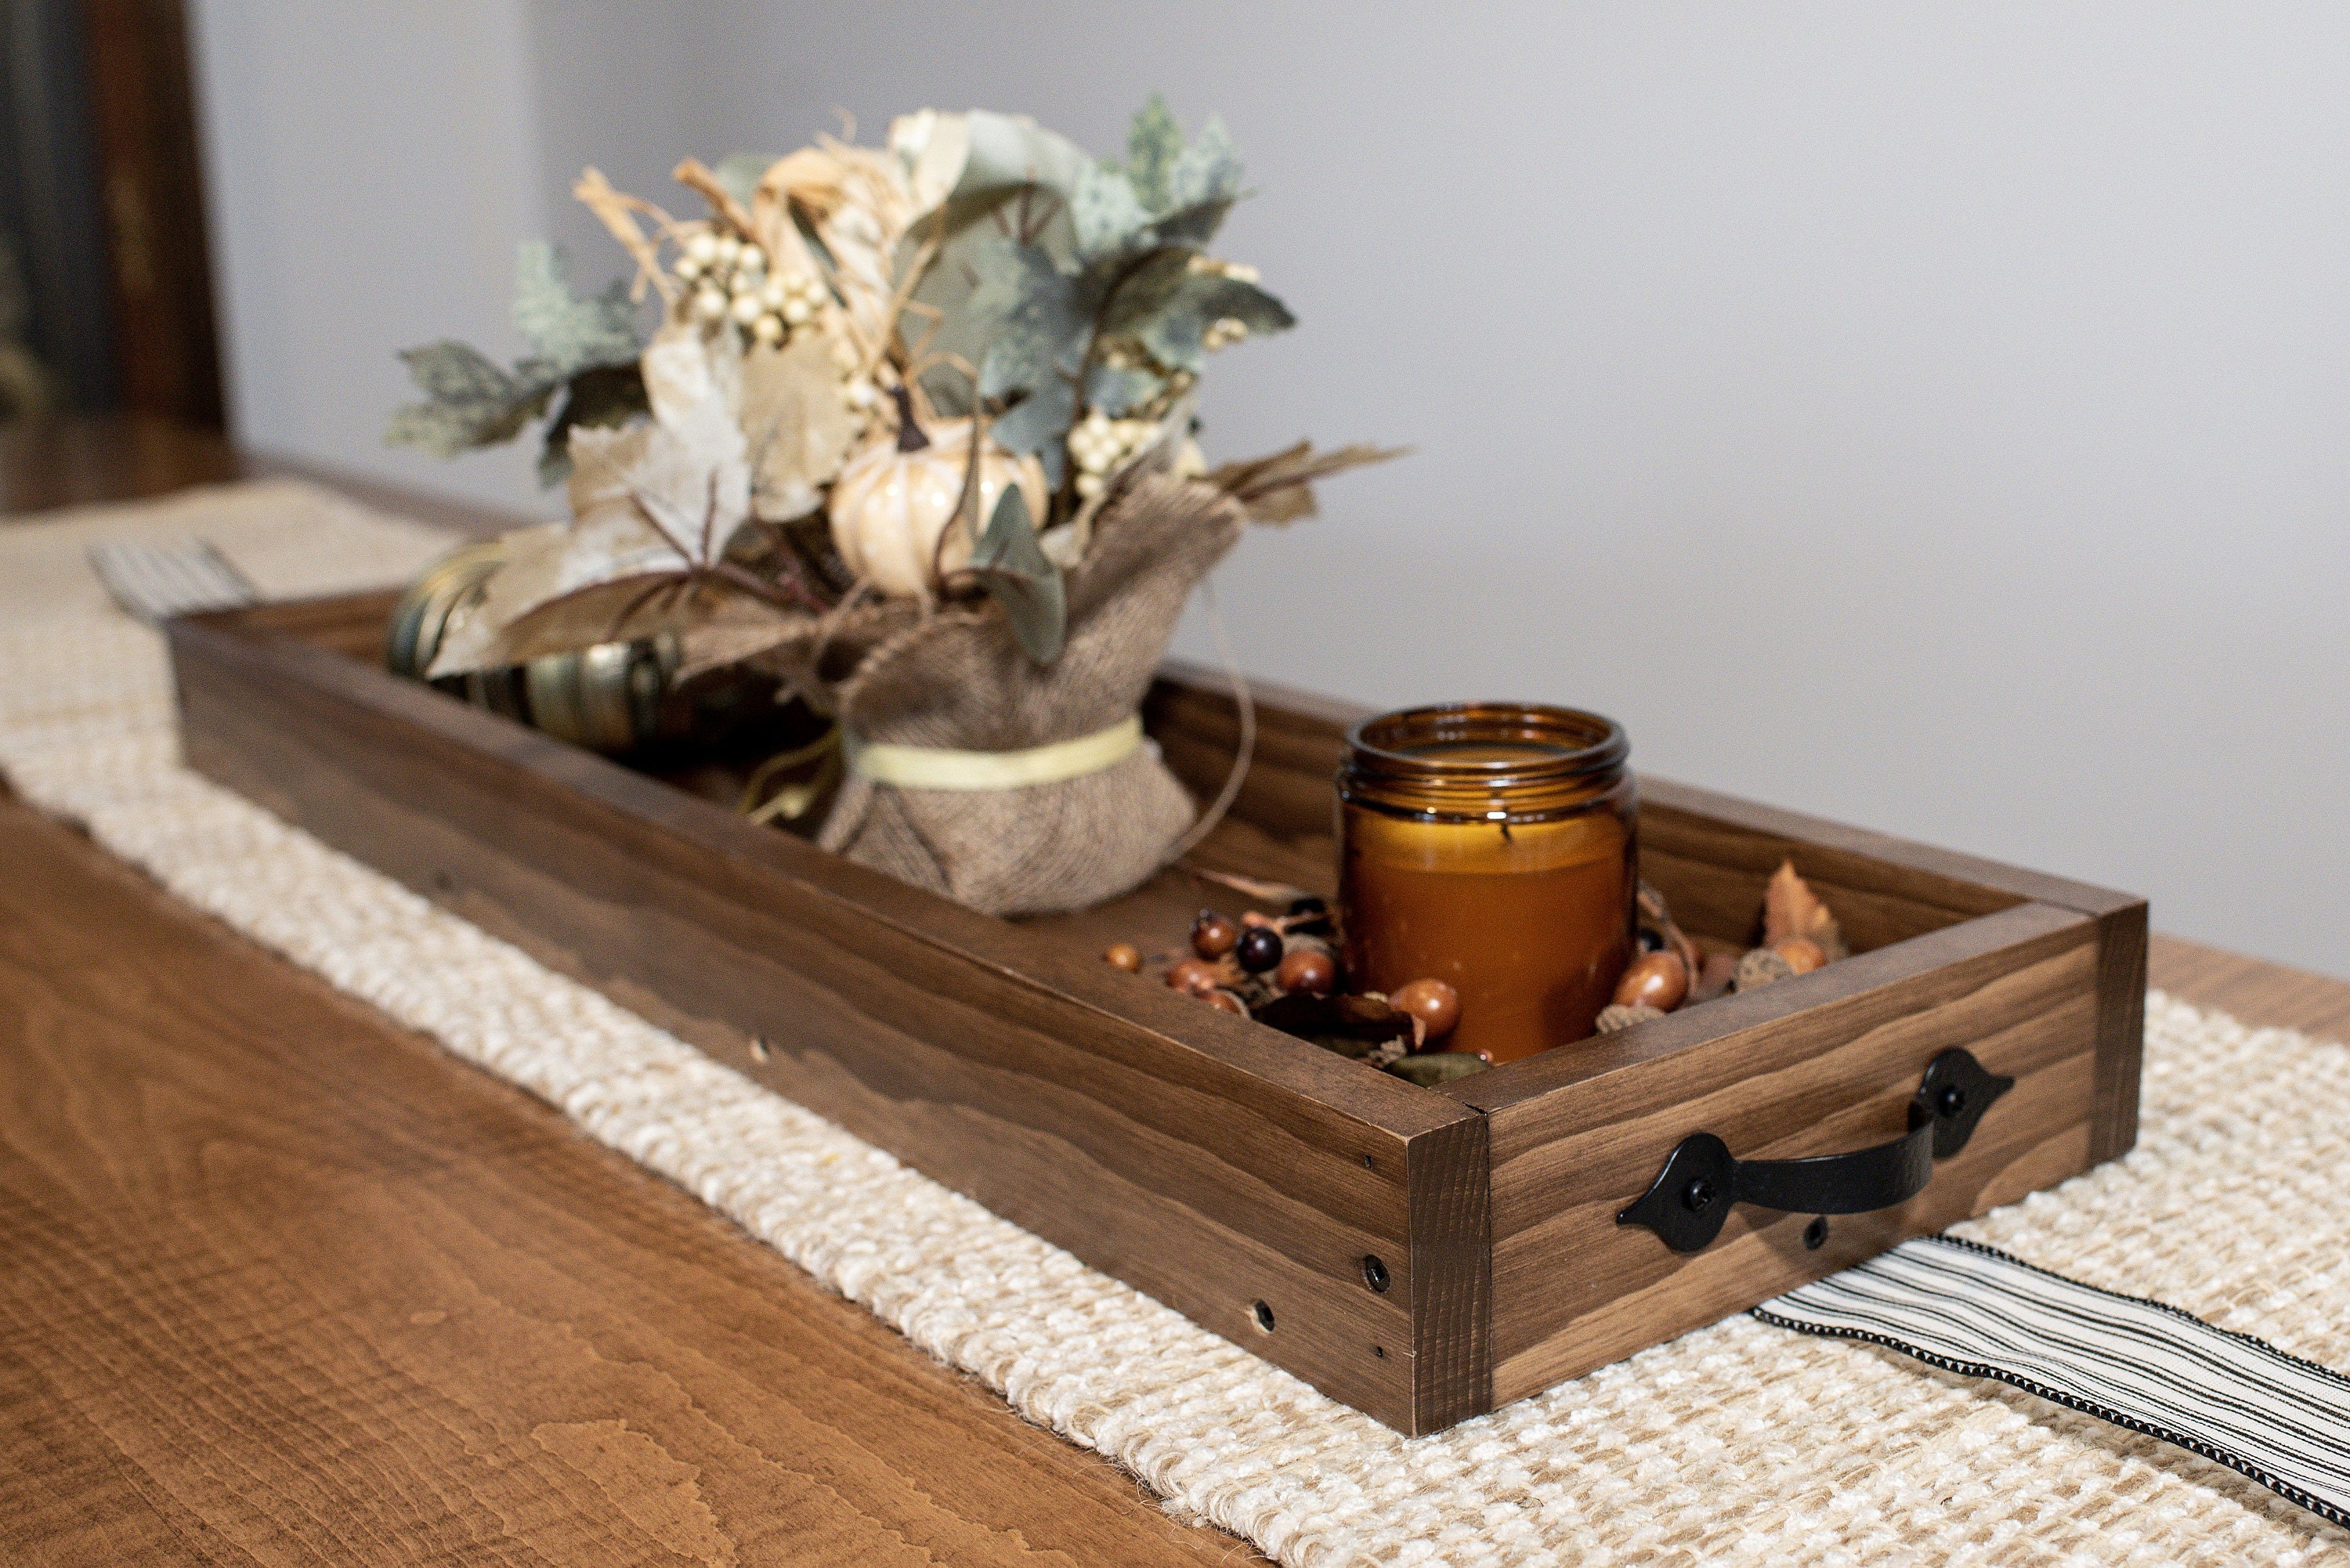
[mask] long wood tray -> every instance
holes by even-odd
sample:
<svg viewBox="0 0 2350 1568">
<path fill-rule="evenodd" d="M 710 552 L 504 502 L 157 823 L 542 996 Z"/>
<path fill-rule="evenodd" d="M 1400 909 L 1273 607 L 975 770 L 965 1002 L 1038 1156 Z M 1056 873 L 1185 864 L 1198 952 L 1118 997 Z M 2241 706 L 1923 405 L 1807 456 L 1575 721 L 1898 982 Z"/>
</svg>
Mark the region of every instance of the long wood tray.
<svg viewBox="0 0 2350 1568">
<path fill-rule="evenodd" d="M 1429 1433 L 1546 1387 L 2125 1153 L 2135 1139 L 2147 928 L 2143 899 L 1642 777 L 1639 863 L 1700 942 L 1747 941 L 1768 874 L 1789 857 L 1836 912 L 1856 956 L 1792 981 L 1704 1004 L 1581 1046 L 1426 1090 L 1110 968 L 1098 954 L 1113 940 L 1166 949 L 1201 903 L 1235 901 L 1177 869 L 1118 902 L 1076 915 L 1007 923 L 886 878 L 689 793 L 384 672 L 379 661 L 389 597 L 359 596 L 189 618 L 170 627 L 190 764 L 1097 1266 L 1402 1432 Z M 1927 1062 L 1957 1045 L 2017 1083 L 1915 1199 L 1826 1225 L 1739 1204 L 1714 1241 L 1691 1255 L 1617 1220 L 1689 1133 L 1716 1133 L 1740 1158 L 1790 1158 L 1853 1149 L 1898 1136 Z M 1333 878 L 1331 781 L 1351 709 L 1292 693 L 1261 695 L 1256 760 L 1231 817 L 1193 857 L 1209 866 L 1326 890 Z M 1150 693 L 1145 721 L 1176 773 L 1202 795 L 1222 784 L 1237 740 L 1233 705 L 1197 672 L 1170 668 Z"/>
</svg>

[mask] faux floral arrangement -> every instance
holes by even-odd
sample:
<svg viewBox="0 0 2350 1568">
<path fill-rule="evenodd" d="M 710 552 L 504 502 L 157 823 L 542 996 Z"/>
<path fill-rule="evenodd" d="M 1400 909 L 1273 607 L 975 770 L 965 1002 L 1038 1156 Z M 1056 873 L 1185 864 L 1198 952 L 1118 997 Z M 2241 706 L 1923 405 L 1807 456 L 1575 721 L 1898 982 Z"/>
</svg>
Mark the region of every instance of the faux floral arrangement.
<svg viewBox="0 0 2350 1568">
<path fill-rule="evenodd" d="M 754 667 L 837 722 L 847 770 L 819 841 L 897 875 L 997 912 L 1077 907 L 1122 891 L 1152 873 L 1192 822 L 1192 805 L 1140 737 L 1134 714 L 1186 597 L 1250 520 L 1284 521 L 1313 512 L 1312 480 L 1388 454 L 1360 446 L 1318 454 L 1309 445 L 1211 470 L 1195 441 L 1197 383 L 1210 354 L 1294 324 L 1253 271 L 1207 248 L 1241 192 L 1241 165 L 1218 121 L 1190 140 L 1158 99 L 1136 117 L 1124 161 L 1102 161 L 1021 116 L 924 111 L 895 120 L 881 150 L 827 139 L 785 157 L 681 163 L 675 177 L 708 204 L 707 216 L 679 219 L 587 171 L 574 189 L 636 262 L 635 278 L 583 301 L 548 246 L 525 247 L 515 317 L 534 354 L 509 369 L 453 341 L 403 356 L 427 399 L 396 414 L 390 439 L 446 454 L 511 440 L 543 419 L 542 478 L 567 483 L 571 519 L 508 536 L 497 569 L 440 635 L 429 674 L 459 674 L 614 642 L 673 639 L 675 680 Z M 660 306 L 649 339 L 639 331 L 649 293 Z"/>
</svg>

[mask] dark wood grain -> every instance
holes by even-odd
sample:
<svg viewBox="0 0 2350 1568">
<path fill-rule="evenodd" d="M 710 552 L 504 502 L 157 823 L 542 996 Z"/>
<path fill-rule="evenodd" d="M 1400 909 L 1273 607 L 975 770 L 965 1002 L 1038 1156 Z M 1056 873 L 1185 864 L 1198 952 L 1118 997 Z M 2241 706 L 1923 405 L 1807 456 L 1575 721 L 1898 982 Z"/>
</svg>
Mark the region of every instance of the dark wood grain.
<svg viewBox="0 0 2350 1568">
<path fill-rule="evenodd" d="M 589 982 L 989 1207 L 1402 1430 L 1430 1430 L 1482 1405 L 1482 1334 L 1421 1368 L 1433 1323 L 1470 1323 L 1482 1286 L 1429 1276 L 1482 1270 L 1482 1254 L 1413 1229 L 1413 1185 L 1482 1200 L 1481 1141 L 1437 1134 L 1478 1116 L 1455 1102 L 1214 1010 L 1016 927 L 960 909 L 583 753 L 269 628 L 317 625 L 317 611 L 296 607 L 178 622 L 172 629 L 187 754 L 193 766 Z M 1391 1289 L 1368 1289 L 1361 1260 L 1384 1258 Z M 1277 1327 L 1258 1328 L 1256 1303 L 1267 1303 Z"/>
<path fill-rule="evenodd" d="M 579 1137 L 559 1116 L 170 900 L 65 828 L 0 801 L 0 1558 L 14 1563 L 320 1562 L 1095 1563 L 1255 1561 L 1232 1538 L 1174 1522 L 1129 1478 L 1014 1417 L 992 1392 L 935 1364 L 682 1193 Z"/>
<path fill-rule="evenodd" d="M 1792 859 L 1847 919 L 1859 956 L 1818 973 L 1424 1092 L 1110 970 L 1098 960 L 1106 939 L 1159 945 L 1179 934 L 1195 888 L 1172 871 L 1128 900 L 1053 921 L 993 921 L 848 865 L 644 777 L 385 675 L 348 656 L 380 600 L 235 611 L 173 628 L 188 753 L 193 765 L 639 1010 L 934 1176 L 1403 1431 L 1427 1431 L 1767 1296 L 1910 1232 L 2022 1193 L 2016 1172 L 2050 1183 L 2126 1147 L 2134 1135 L 2142 902 L 1651 780 L 1642 867 L 1720 942 L 1739 940 L 1773 869 Z M 2060 1033 L 2080 1019 L 2081 1061 L 2034 1064 L 2004 1116 L 2018 1136 L 1991 1177 L 1957 1170 L 1930 1199 L 1843 1228 L 1837 1248 L 1776 1264 L 1737 1234 L 1688 1263 L 1633 1251 L 1640 1240 L 1601 1225 L 1654 1174 L 1596 1165 L 1606 1190 L 1560 1183 L 1551 1141 L 1586 1159 L 1568 1127 L 1611 1100 L 1608 1073 L 1686 1101 L 1711 1083 L 1750 1086 L 1721 1136 L 1846 1145 L 1850 1106 L 1900 1106 L 1927 1058 L 1853 1049 L 1837 1033 L 1854 995 L 1950 1044 L 1999 1034 L 2002 1015 L 1944 993 L 1989 962 L 2022 962 L 2041 919 L 2059 920 L 2082 956 L 2063 969 Z M 1259 695 L 1259 779 L 1195 861 L 1315 885 L 1330 844 L 1307 800 L 1325 803 L 1346 709 Z M 1221 784 L 1240 730 L 1232 699 L 1170 670 L 1147 705 L 1155 737 L 1195 789 Z M 1745 1068 L 1783 1054 L 1810 1066 L 1784 1081 Z"/>
<path fill-rule="evenodd" d="M 1826 967 L 1809 997 L 1793 997 L 1794 981 L 1708 1004 L 1578 1050 L 1550 1053 L 1560 1075 L 1534 1084 L 1496 1072 L 1461 1081 L 1453 1092 L 1491 1113 L 1493 1376 L 1497 1404 L 1532 1393 L 1976 1213 L 2049 1186 L 2093 1165 L 2098 971 L 2095 921 L 2074 911 L 2031 903 Z M 1738 1207 L 1719 1239 L 1696 1254 L 1675 1254 L 1650 1231 L 1616 1223 L 1686 1136 L 1711 1131 L 1742 1158 L 1794 1158 L 1867 1147 L 1898 1136 L 1927 1062 L 1955 1044 L 2018 1083 L 1986 1116 L 1961 1155 L 1938 1163 L 1928 1189 L 1901 1207 L 1835 1220 L 1826 1246 L 1810 1251 L 1799 1238 L 1809 1217 Z"/>
</svg>

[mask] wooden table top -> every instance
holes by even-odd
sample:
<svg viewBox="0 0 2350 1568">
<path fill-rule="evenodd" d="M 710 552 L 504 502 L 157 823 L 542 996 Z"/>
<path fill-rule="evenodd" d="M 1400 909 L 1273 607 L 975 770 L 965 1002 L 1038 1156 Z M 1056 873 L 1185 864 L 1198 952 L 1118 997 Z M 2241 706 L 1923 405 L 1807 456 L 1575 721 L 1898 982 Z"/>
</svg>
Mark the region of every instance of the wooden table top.
<svg viewBox="0 0 2350 1568">
<path fill-rule="evenodd" d="M 1113 1465 L 1023 1421 L 982 1385 L 939 1365 L 675 1188 L 577 1134 L 557 1112 L 463 1064 L 158 890 L 69 829 L 0 796 L 0 1560 L 48 1563 L 194 1561 L 1104 1563 L 1262 1561 L 1228 1534 L 1178 1523 Z M 0 428 L 0 512 L 162 493 L 189 483 L 305 469 L 242 457 L 219 440 L 147 422 Z M 2350 1038 L 2350 985 L 2158 935 L 2154 983 L 2242 1018 Z M 363 499 L 479 528 L 500 520 L 338 480 Z"/>
</svg>

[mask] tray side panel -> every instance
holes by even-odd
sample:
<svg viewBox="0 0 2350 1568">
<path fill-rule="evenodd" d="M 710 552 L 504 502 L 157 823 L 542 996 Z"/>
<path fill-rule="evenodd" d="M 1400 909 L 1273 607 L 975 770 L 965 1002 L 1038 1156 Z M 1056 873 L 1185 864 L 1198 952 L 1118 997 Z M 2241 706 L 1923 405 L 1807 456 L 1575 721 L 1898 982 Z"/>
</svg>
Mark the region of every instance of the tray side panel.
<svg viewBox="0 0 2350 1568">
<path fill-rule="evenodd" d="M 1520 1098 L 1501 1092 L 1492 1099 L 1494 1402 L 1505 1404 L 1872 1256 L 1908 1236 L 1930 1232 L 2088 1169 L 2097 1159 L 2100 945 L 2096 920 L 2074 911 L 2030 903 L 1841 963 L 1807 979 L 1836 981 L 1835 992 L 1791 1012 L 1768 1006 L 1778 986 L 1625 1033 L 1613 1063 L 1603 1058 L 1580 1078 Z M 1863 1147 L 1898 1136 L 1926 1062 L 1956 1044 L 2018 1083 L 1986 1116 L 1962 1154 L 1938 1164 L 1929 1188 L 1900 1208 L 1833 1219 L 1825 1246 L 1809 1251 L 1801 1238 L 1809 1218 L 1737 1206 L 1718 1240 L 1693 1256 L 1674 1253 L 1650 1231 L 1615 1223 L 1685 1136 L 1710 1130 L 1742 1158 L 1790 1158 Z M 1480 1104 L 1475 1077 L 1461 1095 Z"/>
<path fill-rule="evenodd" d="M 1483 1234 L 1483 1117 L 1475 1111 L 1232 1020 L 1096 962 L 1056 971 L 1053 956 L 1013 928 L 962 911 L 422 688 L 284 638 L 182 622 L 172 628 L 188 758 L 195 768 L 680 1032 L 706 1051 L 1329 1393 L 1409 1433 L 1482 1409 L 1482 1249 L 1439 1241 L 1415 1201 L 1451 1205 L 1446 1235 Z M 1392 1271 L 1388 1293 L 1369 1289 L 1361 1260 L 1376 1252 Z M 1266 1334 L 1253 1319 L 1261 1301 L 1277 1325 Z"/>
</svg>

